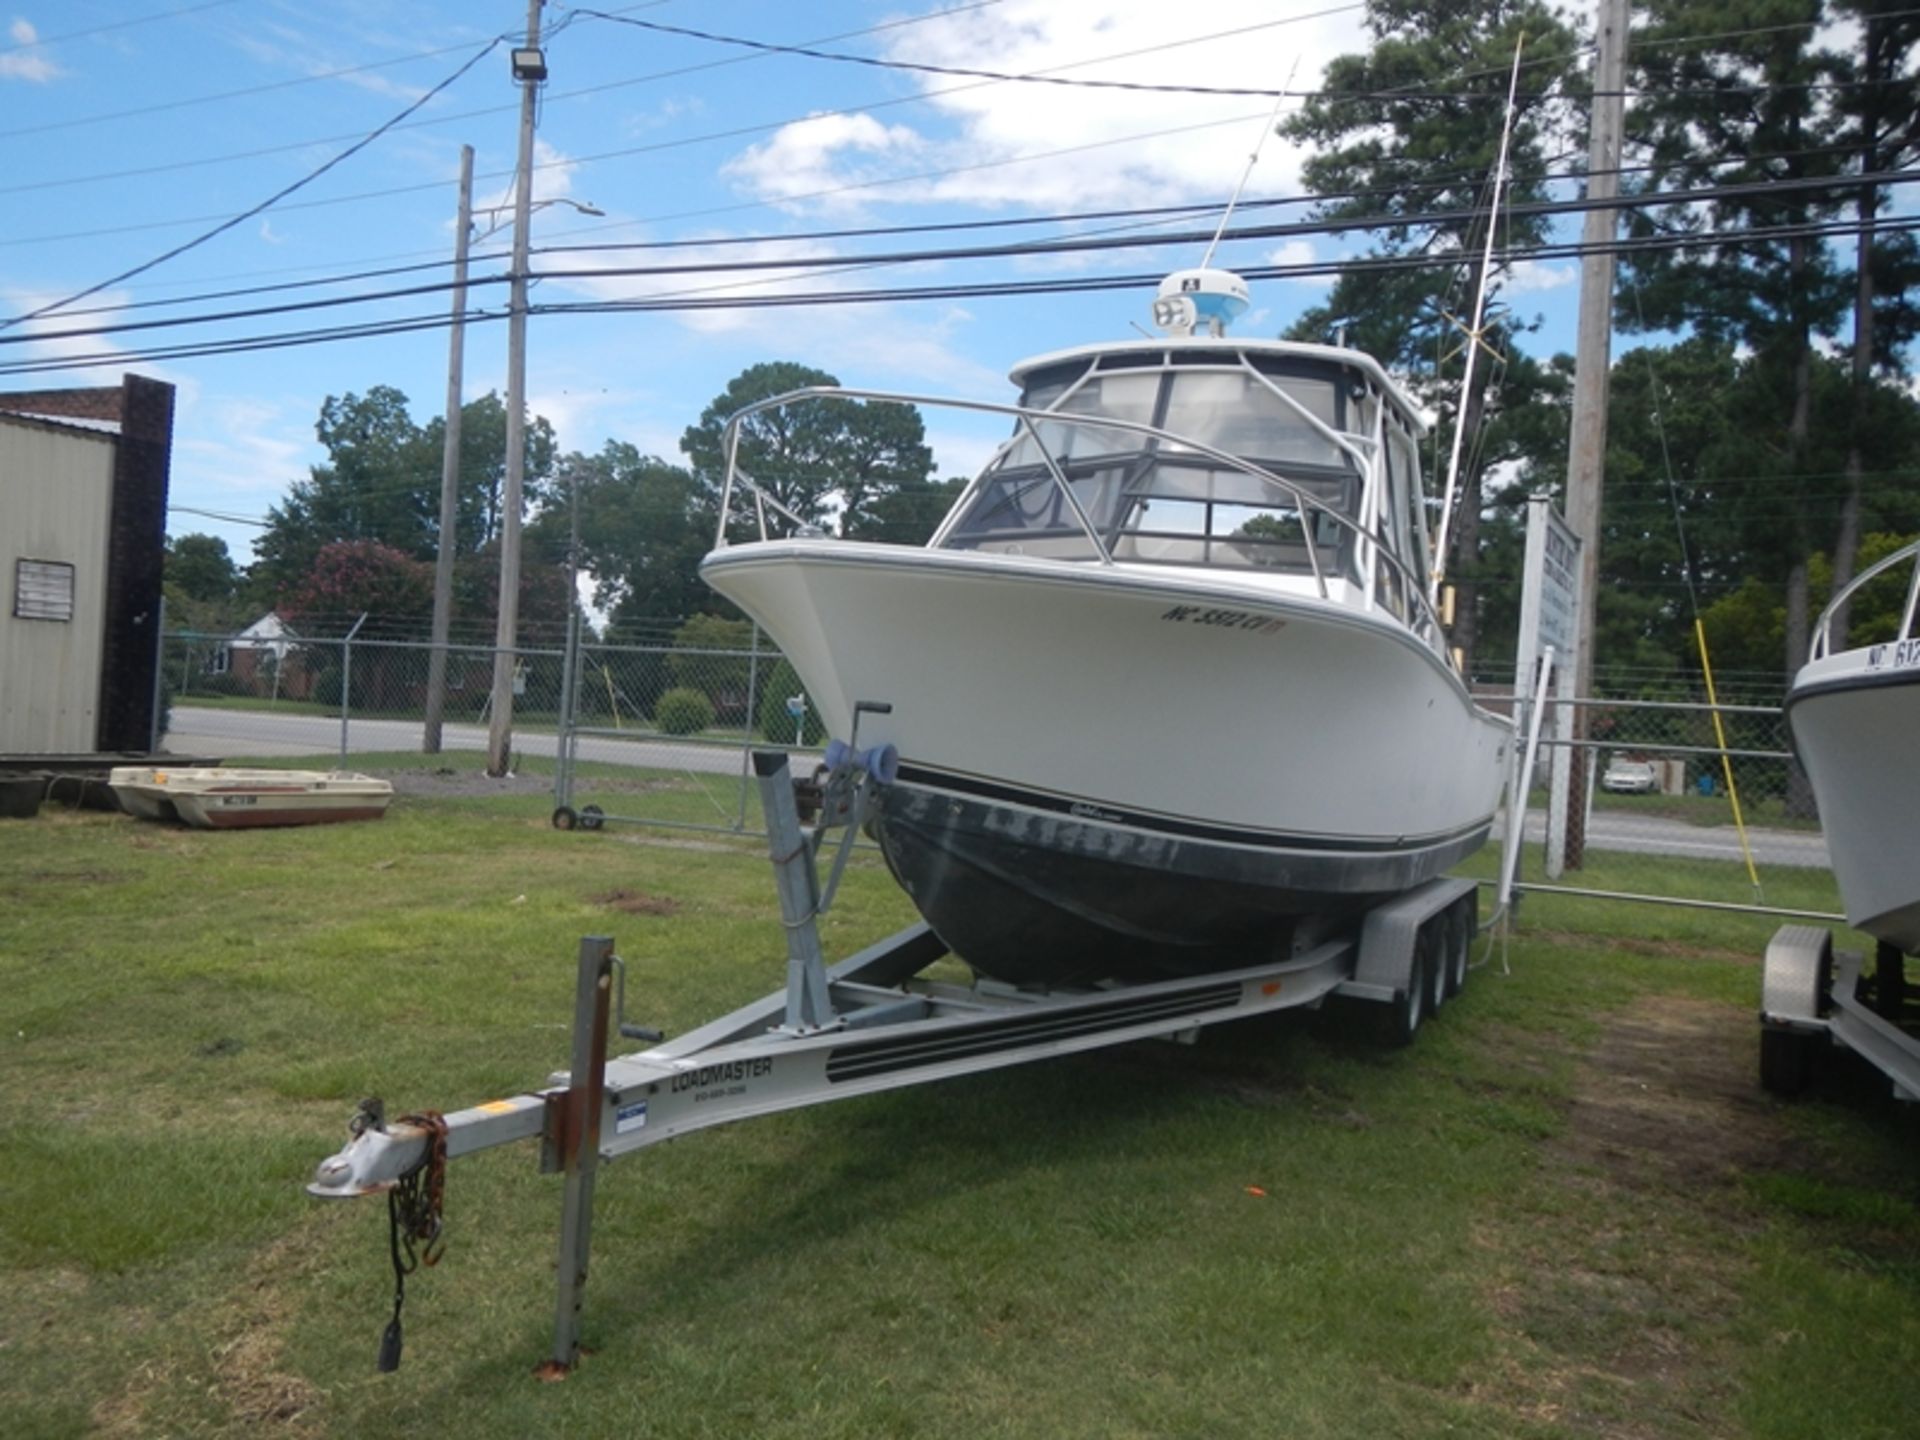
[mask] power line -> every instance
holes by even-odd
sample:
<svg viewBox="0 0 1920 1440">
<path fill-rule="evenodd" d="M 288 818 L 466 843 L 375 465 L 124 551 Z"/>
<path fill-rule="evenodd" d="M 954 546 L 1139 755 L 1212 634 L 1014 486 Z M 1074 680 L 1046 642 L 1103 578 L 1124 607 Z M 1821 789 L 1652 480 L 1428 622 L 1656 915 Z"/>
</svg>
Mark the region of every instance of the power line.
<svg viewBox="0 0 1920 1440">
<path fill-rule="evenodd" d="M 471 41 L 382 60 L 220 92 L 114 111 L 0 130 L 0 140 L 22 137 L 169 112 L 234 99 L 249 97 L 361 74 L 467 49 Z"/>
<path fill-rule="evenodd" d="M 335 134 L 220 155 L 80 176 L 64 176 L 58 179 L 0 187 L 0 195 L 25 191 L 64 188 L 182 170 L 194 169 L 310 149 L 316 145 L 331 144 L 355 138 L 352 134 Z M 544 95 L 541 103 L 545 105 L 586 96 L 603 91 L 751 61 L 755 56 L 675 68 L 602 85 Z M 517 111 L 519 105 L 515 104 L 492 106 L 445 115 L 396 128 L 409 129 L 443 125 L 458 121 Z M 828 41 L 853 38 L 930 20 L 956 11 L 945 11 L 884 22 L 877 25 L 824 37 Z M 423 184 L 376 192 L 376 197 L 438 187 L 433 181 Z M 1002 0 L 973 0 L 973 3 L 956 7 L 957 11 L 976 9 L 1000 3 Z M 512 171 L 498 171 L 481 175 L 478 179 L 489 180 L 511 175 Z M 776 128 L 793 122 L 794 117 L 759 128 Z M 208 217 L 196 217 L 188 220 L 163 223 L 195 223 Z M 64 235 L 45 239 L 87 238 L 79 235 Z M 585 163 L 580 161 L 567 161 L 567 165 Z M 667 0 L 653 0 L 653 3 L 667 3 Z M 549 167 L 535 166 L 536 171 Z"/>
<path fill-rule="evenodd" d="M 799 292 L 791 295 L 701 297 L 698 292 L 670 293 L 634 299 L 535 305 L 533 314 L 590 314 L 682 312 L 717 309 L 762 309 L 1084 293 L 1151 287 L 1159 278 L 1158 274 L 1137 274 L 1012 282 L 993 281 L 857 290 Z M 84 368 L 97 364 L 193 358 L 382 336 L 444 327 L 454 321 L 442 313 L 302 331 L 274 333 L 129 351 L 113 350 L 0 364 L 0 374 L 24 374 Z M 1297 279 L 1347 273 L 1380 272 L 1457 267 L 1457 255 L 1368 257 L 1297 265 L 1242 266 L 1240 272 L 1251 281 Z M 1686 249 L 1726 243 L 1722 234 L 1677 234 L 1618 240 L 1604 248 L 1620 255 Z M 1750 239 L 1826 238 L 1860 233 L 1857 220 L 1831 223 L 1766 227 L 1741 232 Z M 1496 251 L 1494 259 L 1502 269 L 1518 262 L 1575 258 L 1603 248 L 1571 244 Z M 1876 223 L 1879 234 L 1920 230 L 1920 217 Z M 500 317 L 500 312 L 473 312 L 467 322 L 480 324 Z"/>
<path fill-rule="evenodd" d="M 23 315 L 0 321 L 0 330 L 32 321 L 158 266 L 208 241 L 272 207 L 277 201 L 301 189 L 363 149 L 461 77 L 502 42 L 496 37 L 442 81 L 402 110 L 394 117 L 308 173 L 257 204 L 237 214 L 202 234 L 151 259 L 58 301 L 49 303 Z"/>
<path fill-rule="evenodd" d="M 1062 76 L 1044 71 L 1015 73 L 827 51 L 809 46 L 776 43 L 633 18 L 619 18 L 619 23 L 652 31 L 754 50 L 887 70 L 987 80 L 997 83 L 1037 84 L 1085 89 L 1159 94 L 1281 99 L 1320 99 L 1347 103 L 1373 101 L 1425 101 L 1451 103 L 1467 100 L 1506 103 L 1504 90 L 1469 91 L 1425 89 L 1403 86 L 1377 91 L 1243 87 L 1095 79 Z M 1846 90 L 1883 83 L 1876 81 L 1841 81 L 1778 86 L 1718 87 L 1715 94 L 1765 93 L 1778 90 L 1811 91 Z M 1614 95 L 1637 96 L 1671 92 L 1676 86 L 1616 91 L 1578 90 L 1580 96 Z M 1289 23 L 1320 18 L 1366 8 L 1362 5 L 1344 5 L 1272 23 Z M 1519 92 L 1515 99 L 1534 100 L 1564 98 L 1561 91 Z M 1569 62 L 1576 54 L 1535 60 L 1534 65 Z M 586 8 L 576 14 L 607 20 L 618 18 Z"/>
<path fill-rule="evenodd" d="M 645 266 L 607 266 L 550 271 L 536 278 L 572 280 L 773 272 L 780 281 L 887 266 L 995 259 L 1041 257 L 1204 243 L 1211 232 L 1195 230 L 1148 236 L 1126 233 L 982 246 L 947 247 L 849 255 L 810 261 L 754 259 Z M 1695 204 L 1753 194 L 1773 196 L 1870 184 L 1891 185 L 1920 181 L 1920 172 L 1888 171 L 1837 182 L 1824 178 L 1791 182 L 1757 182 L 1614 197 L 1599 203 L 1580 198 L 1526 203 L 1509 208 L 1513 216 L 1551 216 L 1602 208 L 1627 210 L 1684 203 Z M 452 282 L 432 282 L 369 292 L 151 320 L 135 320 L 0 338 L 0 346 L 252 319 L 437 294 L 452 288 Z M 1440 225 L 1472 215 L 1465 211 L 1432 211 L 1238 227 L 1226 237 L 1237 242 L 1314 237 L 1351 231 Z M 503 275 L 469 281 L 476 286 L 503 284 Z"/>
<path fill-rule="evenodd" d="M 0 46 L 0 55 L 27 49 L 40 48 L 162 20 L 173 19 L 236 3 L 236 0 L 202 0 L 202 3 L 101 24 L 83 29 Z"/>
<path fill-rule="evenodd" d="M 1047 71 L 1014 73 L 895 60 L 826 51 L 812 47 L 774 43 L 637 19 L 617 17 L 589 9 L 578 9 L 573 13 L 662 33 L 750 49 L 764 53 L 785 54 L 875 68 L 991 81 L 997 83 L 1022 83 L 1120 91 L 1232 97 L 1287 98 L 1310 97 L 1324 92 L 1105 80 L 1061 76 Z M 1225 34 L 1234 35 L 1365 9 L 1364 4 L 1344 4 L 1331 8 L 1242 28 Z M 1170 46 L 1156 46 L 1143 53 L 1155 53 Z"/>
</svg>

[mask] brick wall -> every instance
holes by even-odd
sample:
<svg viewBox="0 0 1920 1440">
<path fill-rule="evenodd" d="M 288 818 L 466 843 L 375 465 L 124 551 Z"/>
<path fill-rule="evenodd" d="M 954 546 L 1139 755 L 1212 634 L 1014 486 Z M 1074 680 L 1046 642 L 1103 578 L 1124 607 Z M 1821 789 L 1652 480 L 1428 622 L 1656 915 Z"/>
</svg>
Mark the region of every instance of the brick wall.
<svg viewBox="0 0 1920 1440">
<path fill-rule="evenodd" d="M 124 423 L 123 412 L 126 386 L 117 387 L 11 392 L 0 394 L 0 410 L 47 416 L 57 416 Z M 149 385 L 160 382 L 141 381 Z M 130 381 L 138 377 L 126 377 Z"/>
<path fill-rule="evenodd" d="M 92 417 L 118 419 L 121 427 L 114 470 L 112 515 L 108 539 L 107 617 L 96 745 L 102 751 L 146 751 L 151 743 L 154 680 L 159 638 L 174 395 L 172 385 L 128 374 L 117 391 L 71 391 L 75 405 L 99 403 L 91 397 L 113 395 L 115 414 Z"/>
</svg>

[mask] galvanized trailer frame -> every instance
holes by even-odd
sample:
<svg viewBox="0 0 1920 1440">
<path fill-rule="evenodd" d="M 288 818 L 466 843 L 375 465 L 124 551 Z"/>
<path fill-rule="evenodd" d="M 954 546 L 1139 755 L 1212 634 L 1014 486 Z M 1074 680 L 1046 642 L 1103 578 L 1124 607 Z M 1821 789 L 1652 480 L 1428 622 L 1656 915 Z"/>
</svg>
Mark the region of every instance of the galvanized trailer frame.
<svg viewBox="0 0 1920 1440">
<path fill-rule="evenodd" d="M 1760 1077 L 1766 1089 L 1787 1096 L 1798 1092 L 1808 1084 L 1816 1051 L 1824 1039 L 1859 1054 L 1889 1079 L 1896 1099 L 1908 1102 L 1920 1101 L 1920 1039 L 1894 1023 L 1905 1005 L 1904 957 L 1896 947 L 1881 941 L 1877 952 L 1873 1004 L 1863 997 L 1861 986 L 1862 956 L 1856 952 L 1834 950 L 1831 931 L 1811 925 L 1785 925 L 1771 938 L 1764 958 Z"/>
<path fill-rule="evenodd" d="M 669 1042 L 624 1020 L 623 968 L 609 937 L 586 937 L 579 946 L 571 1068 L 540 1089 L 445 1115 L 446 1158 L 538 1137 L 543 1171 L 565 1173 L 553 1348 L 542 1372 L 564 1375 L 578 1359 L 580 1311 L 588 1269 L 594 1180 L 599 1165 L 715 1125 L 1148 1038 L 1190 1039 L 1205 1025 L 1319 1004 L 1336 994 L 1385 1004 L 1387 1037 L 1404 1044 L 1464 982 L 1478 901 L 1475 881 L 1438 878 L 1354 917 L 1301 923 L 1286 955 L 1233 971 L 1165 981 L 1065 991 L 1021 991 L 986 980 L 967 986 L 924 976 L 948 949 L 923 923 L 915 925 L 831 967 L 824 963 L 815 922 L 830 903 L 873 786 L 890 781 L 891 754 L 834 747 L 820 827 L 801 829 L 783 753 L 755 754 L 788 943 L 787 986 Z M 370 1112 L 357 1121 L 349 1144 L 319 1165 L 308 1191 L 325 1199 L 385 1192 L 425 1163 L 432 1135 L 423 1125 L 387 1122 Z M 815 862 L 829 827 L 843 834 L 824 887 Z M 646 1050 L 608 1058 L 608 1039 L 613 1033 L 658 1041 Z"/>
</svg>

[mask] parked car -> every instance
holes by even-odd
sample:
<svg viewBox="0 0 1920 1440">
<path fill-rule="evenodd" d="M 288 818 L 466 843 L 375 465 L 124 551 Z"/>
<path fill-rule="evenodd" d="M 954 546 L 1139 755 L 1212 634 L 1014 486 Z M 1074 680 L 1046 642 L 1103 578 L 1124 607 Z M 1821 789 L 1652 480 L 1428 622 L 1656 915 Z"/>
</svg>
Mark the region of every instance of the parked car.
<svg viewBox="0 0 1920 1440">
<path fill-rule="evenodd" d="M 1631 759 L 1623 756 L 1613 756 L 1609 761 L 1601 779 L 1601 786 L 1606 791 L 1620 793 L 1651 794 L 1658 788 L 1658 779 L 1655 767 L 1652 761 Z"/>
</svg>

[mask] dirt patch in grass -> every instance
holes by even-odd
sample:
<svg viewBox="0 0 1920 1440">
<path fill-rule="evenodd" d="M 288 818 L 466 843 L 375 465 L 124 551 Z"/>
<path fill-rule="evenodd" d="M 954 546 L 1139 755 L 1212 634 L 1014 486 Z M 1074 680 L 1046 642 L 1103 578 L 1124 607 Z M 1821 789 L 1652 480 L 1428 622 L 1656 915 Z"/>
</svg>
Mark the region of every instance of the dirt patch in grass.
<svg viewBox="0 0 1920 1440">
<path fill-rule="evenodd" d="M 1757 1027 L 1749 1014 L 1701 1000 L 1647 996 L 1610 1021 L 1600 1043 L 1581 1066 L 1567 1132 L 1559 1143 L 1563 1158 L 1578 1169 L 1598 1172 L 1605 1184 L 1636 1189 L 1660 1187 L 1687 1198 L 1711 1202 L 1713 1190 L 1735 1188 L 1744 1172 L 1798 1168 L 1806 1161 L 1781 1124 L 1777 1106 L 1757 1084 Z"/>
<path fill-rule="evenodd" d="M 312 1251 L 297 1233 L 271 1244 L 249 1267 L 245 1280 L 216 1305 L 205 1374 L 194 1361 L 150 1362 L 131 1369 L 119 1388 L 94 1404 L 91 1417 L 97 1433 L 107 1436 L 139 1436 L 164 1432 L 168 1423 L 154 1413 L 175 1402 L 175 1393 L 184 1388 L 210 1395 L 230 1413 L 235 1433 L 256 1434 L 267 1432 L 294 1440 L 321 1433 L 320 1410 L 323 1394 L 313 1382 L 284 1369 L 285 1334 L 298 1308 L 298 1297 L 313 1268 Z"/>
<path fill-rule="evenodd" d="M 1487 1289 L 1506 1360 L 1475 1397 L 1516 1417 L 1604 1437 L 1738 1433 L 1733 1403 L 1744 1351 L 1735 1327 L 1750 1259 L 1741 1240 L 1764 1221 L 1745 1192 L 1743 1176 L 1799 1169 L 1811 1162 L 1755 1079 L 1755 1025 L 1749 1013 L 1721 1004 L 1669 994 L 1644 996 L 1608 1020 L 1598 1042 L 1579 1062 L 1562 1132 L 1546 1144 L 1537 1182 L 1476 1237 L 1476 1247 L 1499 1257 Z"/>
<path fill-rule="evenodd" d="M 603 894 L 589 897 L 591 903 L 629 914 L 669 917 L 679 913 L 680 903 L 670 898 L 624 888 L 617 888 Z"/>
<path fill-rule="evenodd" d="M 1758 968 L 1760 954 L 1750 947 L 1705 945 L 1695 942 L 1612 935 L 1608 940 L 1609 947 L 1620 952 L 1652 957 L 1694 960 L 1733 960 Z M 1529 932 L 1529 937 L 1548 944 L 1577 948 L 1590 947 L 1592 938 L 1583 932 L 1540 930 Z"/>
</svg>

